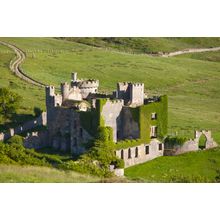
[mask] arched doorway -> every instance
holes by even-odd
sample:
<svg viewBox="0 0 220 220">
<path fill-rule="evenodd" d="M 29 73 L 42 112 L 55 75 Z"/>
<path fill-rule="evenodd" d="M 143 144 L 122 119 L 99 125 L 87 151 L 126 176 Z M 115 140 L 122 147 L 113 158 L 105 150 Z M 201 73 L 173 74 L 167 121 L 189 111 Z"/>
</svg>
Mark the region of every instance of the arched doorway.
<svg viewBox="0 0 220 220">
<path fill-rule="evenodd" d="M 206 144 L 207 140 L 206 136 L 203 134 L 202 134 L 199 139 L 199 141 L 198 145 L 199 149 L 203 150 L 204 149 L 206 148 Z"/>
</svg>

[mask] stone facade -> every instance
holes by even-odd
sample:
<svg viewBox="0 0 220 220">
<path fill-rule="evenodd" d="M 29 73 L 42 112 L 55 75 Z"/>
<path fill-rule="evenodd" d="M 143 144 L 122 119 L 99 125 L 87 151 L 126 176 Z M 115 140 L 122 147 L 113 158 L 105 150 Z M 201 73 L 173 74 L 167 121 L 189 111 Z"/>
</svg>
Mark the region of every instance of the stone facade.
<svg viewBox="0 0 220 220">
<path fill-rule="evenodd" d="M 47 124 L 47 116 L 46 112 L 42 112 L 41 115 L 36 118 L 32 120 L 28 121 L 22 125 L 20 125 L 14 128 L 10 128 L 8 132 L 4 133 L 0 133 L 0 141 L 4 141 L 14 136 L 14 135 L 18 135 L 28 131 L 39 126 L 46 126 Z"/>
<path fill-rule="evenodd" d="M 125 164 L 125 168 L 128 167 L 148 161 L 160 156 L 163 156 L 164 150 L 164 144 L 156 139 L 154 139 L 148 144 L 142 144 L 137 146 L 124 149 L 121 149 L 116 151 L 116 155 L 120 158 L 124 160 Z"/>
<path fill-rule="evenodd" d="M 117 91 L 112 93 L 112 95 L 106 95 L 98 93 L 99 80 L 77 80 L 77 73 L 73 73 L 71 83 L 61 83 L 61 94 L 55 94 L 55 88 L 49 85 L 46 89 L 46 95 L 47 115 L 48 121 L 47 125 L 48 129 L 48 144 L 52 147 L 64 151 L 68 151 L 75 155 L 83 154 L 86 150 L 85 143 L 95 138 L 90 129 L 86 128 L 80 116 L 82 111 L 86 113 L 96 112 L 96 114 L 89 118 L 86 122 L 89 125 L 93 124 L 94 117 L 98 117 L 97 126 L 107 126 L 112 128 L 113 132 L 113 141 L 116 142 L 128 139 L 140 139 L 140 124 L 135 119 L 132 113 L 132 109 L 154 102 L 159 102 L 159 98 L 154 100 L 153 99 L 145 100 L 144 87 L 144 83 L 117 83 Z M 155 135 L 149 142 L 148 144 L 143 144 L 139 146 L 126 149 L 123 149 L 124 153 L 124 158 L 126 167 L 145 162 L 159 156 L 163 156 L 163 144 L 157 140 Z M 102 106 L 97 107 L 98 99 L 104 99 Z M 149 153 L 146 155 L 146 146 L 149 146 Z M 131 158 L 128 158 L 128 149 L 131 153 Z M 119 155 L 121 151 L 117 150 L 115 155 Z M 85 101 L 89 106 L 81 104 Z M 138 150 L 138 154 L 136 157 L 134 152 Z M 150 127 L 149 127 L 146 132 L 150 131 Z"/>
</svg>

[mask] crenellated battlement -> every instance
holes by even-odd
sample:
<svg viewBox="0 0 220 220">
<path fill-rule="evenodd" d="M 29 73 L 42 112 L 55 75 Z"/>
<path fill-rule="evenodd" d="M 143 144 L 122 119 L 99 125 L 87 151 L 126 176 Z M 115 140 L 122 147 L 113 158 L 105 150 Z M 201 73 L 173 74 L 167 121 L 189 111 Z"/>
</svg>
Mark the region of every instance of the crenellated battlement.
<svg viewBox="0 0 220 220">
<path fill-rule="evenodd" d="M 144 83 L 132 83 L 130 84 L 134 87 L 144 87 Z"/>
<path fill-rule="evenodd" d="M 93 88 L 97 87 L 98 89 L 99 85 L 99 80 L 92 79 L 88 79 L 86 80 L 82 79 L 77 83 L 80 89 L 81 88 Z"/>
</svg>

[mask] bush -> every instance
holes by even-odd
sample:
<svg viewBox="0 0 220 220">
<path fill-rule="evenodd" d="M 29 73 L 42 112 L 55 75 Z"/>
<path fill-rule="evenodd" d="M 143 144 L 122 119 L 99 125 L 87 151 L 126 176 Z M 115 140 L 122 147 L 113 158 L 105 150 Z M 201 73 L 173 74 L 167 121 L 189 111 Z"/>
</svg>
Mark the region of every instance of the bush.
<svg viewBox="0 0 220 220">
<path fill-rule="evenodd" d="M 7 140 L 7 143 L 10 144 L 14 144 L 23 145 L 23 137 L 19 136 L 20 135 L 16 135 Z"/>
<path fill-rule="evenodd" d="M 0 88 L 0 117 L 1 115 L 3 120 L 7 119 L 11 118 L 11 117 L 17 110 L 20 104 L 22 98 L 17 94 L 13 92 L 6 88 Z"/>
<path fill-rule="evenodd" d="M 166 144 L 168 144 L 168 146 L 180 145 L 180 146 L 184 144 L 188 139 L 186 137 L 182 137 L 174 136 L 173 137 L 169 136 L 167 138 L 166 136 L 165 143 Z"/>
</svg>

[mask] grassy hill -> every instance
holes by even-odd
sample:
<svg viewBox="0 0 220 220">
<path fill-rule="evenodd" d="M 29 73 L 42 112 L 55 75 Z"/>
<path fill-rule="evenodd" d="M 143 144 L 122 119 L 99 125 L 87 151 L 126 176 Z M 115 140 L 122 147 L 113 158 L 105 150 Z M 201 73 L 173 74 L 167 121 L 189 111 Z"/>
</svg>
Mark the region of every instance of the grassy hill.
<svg viewBox="0 0 220 220">
<path fill-rule="evenodd" d="M 159 37 L 155 38 L 143 37 L 134 37 L 136 38 L 129 37 L 125 38 L 125 37 L 110 37 L 91 38 L 93 37 L 83 38 L 64 37 L 58 39 L 81 43 L 97 47 L 108 48 L 123 51 L 134 53 L 149 53 L 168 52 L 190 48 L 213 47 L 220 45 L 220 38 L 194 38 L 192 37 L 188 38 L 179 37 L 169 38 L 163 38 Z"/>
<path fill-rule="evenodd" d="M 125 169 L 125 176 L 129 179 L 134 181 L 153 182 L 211 182 L 220 181 L 220 148 L 211 149 L 203 151 L 186 153 L 181 155 L 175 156 L 168 156 L 157 158 L 153 160 L 146 163 L 135 166 Z"/>
</svg>

